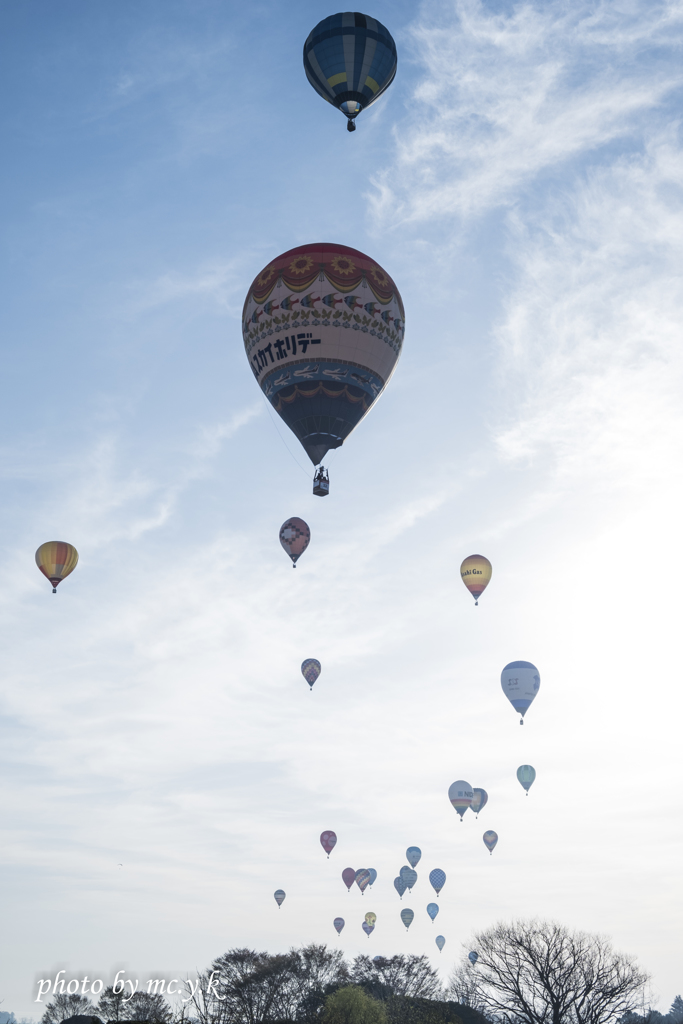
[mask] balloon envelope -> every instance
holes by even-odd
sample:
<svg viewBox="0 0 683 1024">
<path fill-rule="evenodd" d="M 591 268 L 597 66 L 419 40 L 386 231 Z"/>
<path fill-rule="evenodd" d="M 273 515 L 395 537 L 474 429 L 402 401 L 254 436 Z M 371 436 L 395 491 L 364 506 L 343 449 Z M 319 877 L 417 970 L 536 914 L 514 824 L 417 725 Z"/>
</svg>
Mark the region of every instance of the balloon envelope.
<svg viewBox="0 0 683 1024">
<path fill-rule="evenodd" d="M 478 953 L 474 951 L 472 951 L 468 953 L 468 958 L 473 965 L 477 962 L 478 958 Z"/>
<path fill-rule="evenodd" d="M 301 672 L 311 688 L 312 688 L 321 672 L 321 663 L 315 659 L 305 659 L 301 666 Z"/>
<path fill-rule="evenodd" d="M 342 873 L 342 878 L 349 891 L 355 880 L 356 874 L 355 870 L 351 868 L 345 868 Z"/>
<path fill-rule="evenodd" d="M 365 920 L 362 924 L 362 928 L 369 937 L 374 929 L 374 924 L 370 924 Z"/>
<path fill-rule="evenodd" d="M 376 924 L 377 916 L 374 912 L 368 912 L 365 916 L 365 921 L 369 924 L 373 926 Z"/>
<path fill-rule="evenodd" d="M 408 866 L 401 867 L 401 869 L 399 874 L 410 891 L 417 881 L 418 876 L 416 871 Z"/>
<path fill-rule="evenodd" d="M 355 875 L 355 882 L 363 894 L 370 882 L 370 872 L 366 869 L 359 869 Z"/>
<path fill-rule="evenodd" d="M 536 771 L 531 765 L 522 765 L 517 770 L 517 779 L 526 791 L 527 794 L 536 777 Z"/>
<path fill-rule="evenodd" d="M 410 846 L 406 851 L 406 858 L 409 864 L 412 868 L 416 867 L 422 855 L 420 848 L 414 846 Z"/>
<path fill-rule="evenodd" d="M 449 799 L 452 805 L 462 820 L 464 814 L 471 805 L 474 797 L 473 788 L 469 783 L 463 780 L 456 780 L 450 787 L 448 793 Z"/>
<path fill-rule="evenodd" d="M 429 875 L 429 880 L 432 886 L 438 895 L 445 884 L 446 878 L 445 872 L 441 869 L 433 869 Z"/>
<path fill-rule="evenodd" d="M 400 897 L 405 893 L 407 886 L 404 880 L 399 876 L 394 879 L 394 886 L 398 893 Z"/>
<path fill-rule="evenodd" d="M 460 569 L 461 576 L 466 587 L 475 599 L 475 604 L 478 604 L 478 600 L 490 581 L 492 574 L 492 567 L 490 561 L 483 556 L 475 554 L 467 557 L 462 563 Z"/>
<path fill-rule="evenodd" d="M 59 583 L 75 569 L 79 558 L 78 553 L 74 546 L 65 542 L 53 541 L 42 544 L 35 553 L 35 561 L 40 571 L 45 575 L 52 585 L 54 593 Z"/>
<path fill-rule="evenodd" d="M 283 524 L 280 530 L 280 543 L 295 565 L 297 560 L 306 549 L 310 541 L 310 531 L 308 525 L 301 519 L 297 517 L 292 517 Z"/>
<path fill-rule="evenodd" d="M 414 913 L 411 909 L 405 908 L 400 912 L 400 917 L 407 930 L 409 928 L 414 918 Z"/>
<path fill-rule="evenodd" d="M 267 399 L 299 440 L 314 465 L 321 462 L 328 450 L 340 447 L 384 389 L 393 372 L 403 344 L 405 318 L 402 301 L 394 282 L 377 263 L 353 248 L 319 242 L 293 249 L 272 261 L 257 277 L 249 289 L 243 312 L 243 334 L 246 353 L 255 376 Z"/>
<path fill-rule="evenodd" d="M 329 858 L 329 855 L 337 844 L 337 837 L 335 831 L 323 831 L 320 836 L 320 843 Z"/>
<path fill-rule="evenodd" d="M 340 917 L 336 917 L 333 922 L 334 927 L 339 935 L 343 929 L 345 925 L 345 920 Z"/>
<path fill-rule="evenodd" d="M 479 811 L 485 806 L 488 800 L 488 794 L 484 789 L 475 787 L 473 790 L 473 798 L 471 806 L 471 810 L 475 812 L 478 816 Z"/>
<path fill-rule="evenodd" d="M 429 903 L 427 906 L 427 912 L 433 922 L 439 911 L 439 905 L 434 903 Z"/>
<path fill-rule="evenodd" d="M 442 935 L 438 935 L 435 940 L 436 944 L 440 951 L 442 951 L 446 941 Z"/>
<path fill-rule="evenodd" d="M 496 832 L 491 830 L 489 830 L 484 833 L 483 838 L 484 843 L 491 854 L 496 845 L 498 841 L 498 836 Z"/>
<path fill-rule="evenodd" d="M 501 674 L 501 684 L 503 691 L 513 706 L 522 716 L 520 720 L 522 725 L 524 716 L 535 697 L 540 687 L 540 675 L 536 667 L 531 663 L 524 661 L 514 661 L 505 666 Z"/>
<path fill-rule="evenodd" d="M 279 907 L 281 906 L 286 897 L 285 891 L 279 889 L 274 892 L 274 898 Z"/>
<path fill-rule="evenodd" d="M 372 887 L 377 877 L 377 871 L 373 868 L 369 868 L 371 869 L 367 869 L 369 873 L 370 877 L 369 885 Z"/>
<path fill-rule="evenodd" d="M 309 82 L 320 96 L 345 114 L 350 121 L 380 96 L 392 82 L 397 69 L 397 54 L 395 42 L 387 29 L 374 18 L 355 12 L 333 14 L 322 20 L 310 33 L 304 45 L 303 58 L 305 72 Z"/>
</svg>

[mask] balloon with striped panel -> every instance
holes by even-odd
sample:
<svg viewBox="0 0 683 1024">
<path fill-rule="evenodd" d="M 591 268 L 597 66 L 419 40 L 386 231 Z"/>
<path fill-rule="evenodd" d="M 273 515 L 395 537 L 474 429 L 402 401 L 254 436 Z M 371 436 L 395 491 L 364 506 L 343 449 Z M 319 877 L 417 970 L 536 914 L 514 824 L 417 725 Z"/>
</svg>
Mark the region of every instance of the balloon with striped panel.
<svg viewBox="0 0 683 1024">
<path fill-rule="evenodd" d="M 467 557 L 461 564 L 460 571 L 463 582 L 476 601 L 474 605 L 478 605 L 478 600 L 492 578 L 492 565 L 486 557 L 476 554 Z"/>
<path fill-rule="evenodd" d="M 74 570 L 80 558 L 75 547 L 69 543 L 57 541 L 43 543 L 37 550 L 35 556 L 36 563 L 40 571 L 45 575 L 52 585 L 55 594 L 57 585 Z"/>
</svg>

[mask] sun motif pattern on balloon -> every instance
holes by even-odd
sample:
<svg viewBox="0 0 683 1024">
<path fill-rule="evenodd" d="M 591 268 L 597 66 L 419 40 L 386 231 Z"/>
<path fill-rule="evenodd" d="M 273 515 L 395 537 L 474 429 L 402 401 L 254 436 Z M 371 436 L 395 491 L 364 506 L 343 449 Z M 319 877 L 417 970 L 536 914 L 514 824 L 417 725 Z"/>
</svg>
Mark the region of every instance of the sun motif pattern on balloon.
<svg viewBox="0 0 683 1024">
<path fill-rule="evenodd" d="M 390 379 L 402 349 L 405 321 L 403 303 L 393 280 L 377 263 L 359 251 L 346 246 L 319 243 L 297 247 L 281 255 L 259 273 L 249 289 L 243 311 L 243 340 L 252 371 L 272 406 L 299 439 L 315 466 L 321 462 L 328 450 L 339 447 L 365 415 Z"/>
</svg>

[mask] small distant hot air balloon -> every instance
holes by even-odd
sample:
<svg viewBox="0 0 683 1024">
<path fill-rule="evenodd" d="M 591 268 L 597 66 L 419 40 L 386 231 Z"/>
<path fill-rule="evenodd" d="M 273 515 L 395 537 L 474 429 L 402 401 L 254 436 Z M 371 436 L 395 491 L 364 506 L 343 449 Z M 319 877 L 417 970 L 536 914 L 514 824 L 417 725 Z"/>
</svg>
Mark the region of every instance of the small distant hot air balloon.
<svg viewBox="0 0 683 1024">
<path fill-rule="evenodd" d="M 369 873 L 370 877 L 369 885 L 372 887 L 377 877 L 377 871 L 373 868 L 369 868 L 371 869 L 367 869 Z"/>
<path fill-rule="evenodd" d="M 504 692 L 516 711 L 521 713 L 520 725 L 524 725 L 524 716 L 538 692 L 540 685 L 540 675 L 536 667 L 531 663 L 524 661 L 515 661 L 506 665 L 501 674 L 501 685 Z"/>
<path fill-rule="evenodd" d="M 321 673 L 321 663 L 315 659 L 305 659 L 301 666 L 301 671 L 310 688 L 309 692 L 312 692 L 312 688 Z"/>
<path fill-rule="evenodd" d="M 491 830 L 489 830 L 484 833 L 483 838 L 484 843 L 489 851 L 491 855 L 498 841 L 498 836 L 496 832 Z"/>
<path fill-rule="evenodd" d="M 462 563 L 460 568 L 461 576 L 466 587 L 475 599 L 475 605 L 478 605 L 478 600 L 490 581 L 492 574 L 492 566 L 488 559 L 480 555 L 473 555 L 467 557 Z"/>
<path fill-rule="evenodd" d="M 356 873 L 354 869 L 350 868 L 345 868 L 342 873 L 342 879 L 347 887 L 347 890 L 350 891 L 351 887 L 355 881 Z"/>
<path fill-rule="evenodd" d="M 52 585 L 54 594 L 59 583 L 75 569 L 79 558 L 78 553 L 74 546 L 65 542 L 53 541 L 42 544 L 35 553 L 35 561 L 40 571 L 45 575 Z"/>
<path fill-rule="evenodd" d="M 427 906 L 427 912 L 433 922 L 435 918 L 439 912 L 439 905 L 435 903 L 429 903 Z"/>
<path fill-rule="evenodd" d="M 362 924 L 362 928 L 368 937 L 369 938 L 375 926 L 374 924 L 369 924 L 366 920 Z"/>
<path fill-rule="evenodd" d="M 279 909 L 286 898 L 286 894 L 283 890 L 279 889 L 274 892 L 274 897 Z"/>
<path fill-rule="evenodd" d="M 418 876 L 416 871 L 406 865 L 407 866 L 402 867 L 399 874 L 410 891 L 417 881 Z"/>
<path fill-rule="evenodd" d="M 337 837 L 335 832 L 329 830 L 327 831 L 323 831 L 320 836 L 320 843 L 323 849 L 326 853 L 329 860 L 329 856 L 337 843 Z"/>
<path fill-rule="evenodd" d="M 441 869 L 435 869 L 430 872 L 429 877 L 430 883 L 435 890 L 438 896 L 446 881 L 446 873 Z"/>
<path fill-rule="evenodd" d="M 376 923 L 377 917 L 376 913 L 372 912 L 368 912 L 365 916 L 365 921 L 370 925 L 374 926 Z"/>
<path fill-rule="evenodd" d="M 404 880 L 399 876 L 394 879 L 394 886 L 400 897 L 406 892 L 407 886 Z"/>
<path fill-rule="evenodd" d="M 472 965 L 475 965 L 478 959 L 478 954 L 476 951 L 472 951 L 468 953 L 468 958 Z"/>
<path fill-rule="evenodd" d="M 333 926 L 339 935 L 343 929 L 345 925 L 345 921 L 342 917 L 336 917 L 333 922 Z"/>
<path fill-rule="evenodd" d="M 407 930 L 408 930 L 414 918 L 414 913 L 411 909 L 405 908 L 400 912 L 400 917 Z"/>
<path fill-rule="evenodd" d="M 448 795 L 450 802 L 460 817 L 461 822 L 466 811 L 471 805 L 473 801 L 474 795 L 472 786 L 467 782 L 463 780 L 458 780 L 449 787 Z"/>
<path fill-rule="evenodd" d="M 348 117 L 347 130 L 354 131 L 356 127 L 354 120 L 359 113 L 373 102 L 389 87 L 396 73 L 397 61 L 396 45 L 389 31 L 377 19 L 355 12 L 333 14 L 324 19 L 311 31 L 304 45 L 304 68 L 308 81 L 320 96 Z"/>
<path fill-rule="evenodd" d="M 436 937 L 435 942 L 440 952 L 442 951 L 446 941 L 444 936 L 440 935 Z"/>
<path fill-rule="evenodd" d="M 292 517 L 283 524 L 280 530 L 280 543 L 291 559 L 293 563 L 293 568 L 296 568 L 296 563 L 298 559 L 305 551 L 310 541 L 310 530 L 307 524 L 301 519 L 297 517 Z"/>
<path fill-rule="evenodd" d="M 422 855 L 420 848 L 411 845 L 406 851 L 406 858 L 409 864 L 413 868 L 415 868 L 420 860 Z"/>
<path fill-rule="evenodd" d="M 370 872 L 366 869 L 359 869 L 355 874 L 355 881 L 362 894 L 363 894 L 370 882 Z"/>
<path fill-rule="evenodd" d="M 517 770 L 517 779 L 526 791 L 526 795 L 528 796 L 528 792 L 536 777 L 536 770 L 530 765 L 522 765 Z"/>
<path fill-rule="evenodd" d="M 473 800 L 471 806 L 471 810 L 475 812 L 477 817 L 479 812 L 486 804 L 488 800 L 488 794 L 484 789 L 475 787 L 473 790 Z"/>
</svg>

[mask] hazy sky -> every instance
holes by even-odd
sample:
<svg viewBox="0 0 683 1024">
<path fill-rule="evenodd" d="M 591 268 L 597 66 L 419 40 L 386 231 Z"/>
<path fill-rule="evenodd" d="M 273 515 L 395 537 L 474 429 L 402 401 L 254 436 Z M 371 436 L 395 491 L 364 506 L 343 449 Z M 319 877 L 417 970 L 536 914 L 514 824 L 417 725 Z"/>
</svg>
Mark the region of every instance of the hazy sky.
<svg viewBox="0 0 683 1024">
<path fill-rule="evenodd" d="M 653 974 L 653 998 L 663 1010 L 683 987 L 683 772 L 681 768 L 680 600 L 683 437 L 683 141 L 681 135 L 683 3 L 648 0 L 503 2 L 379 0 L 365 10 L 389 26 L 400 50 L 396 82 L 348 135 L 343 118 L 314 93 L 302 72 L 301 45 L 315 22 L 338 9 L 313 0 L 238 3 L 233 0 L 4 0 L 0 9 L 3 164 L 2 639 L 0 690 L 0 995 L 3 1010 L 38 1017 L 35 981 L 63 967 L 68 978 L 193 971 L 234 945 L 277 951 L 311 940 L 369 953 L 427 952 L 446 977 L 473 932 L 501 919 L 537 915 L 607 934 Z M 239 315 L 247 286 L 268 260 L 296 244 L 336 241 L 366 251 L 393 275 L 407 307 L 405 350 L 385 396 L 331 462 L 331 496 L 312 497 L 309 460 L 269 413 L 243 354 Z M 542 689 L 522 728 L 500 688 L 500 669 L 518 658 L 538 665 Z M 80 565 L 54 596 L 33 562 L 36 547 L 53 538 L 77 545 Z M 494 578 L 477 609 L 459 579 L 460 561 L 476 550 L 492 559 Z M 278 527 L 292 514 L 308 520 L 313 538 L 295 573 L 278 543 Z M 458 777 L 490 792 L 486 810 L 459 823 L 446 795 Z M 391 885 L 412 843 L 424 850 L 416 888 L 400 902 Z M 347 894 L 339 875 L 345 866 L 377 868 L 374 890 Z M 448 873 L 435 925 L 426 915 L 433 866 Z M 305 657 L 318 657 L 324 670 L 311 695 L 298 667 Z M 523 762 L 539 773 L 528 799 L 514 777 Z M 328 862 L 317 837 L 334 828 L 340 841 Z M 501 836 L 492 858 L 480 838 L 491 827 Z M 379 916 L 369 941 L 360 928 L 367 909 Z M 406 904 L 417 914 L 408 934 L 398 918 Z M 348 923 L 339 941 L 331 923 L 340 914 Z M 271 894 L 281 886 L 288 896 L 279 912 Z"/>
</svg>

